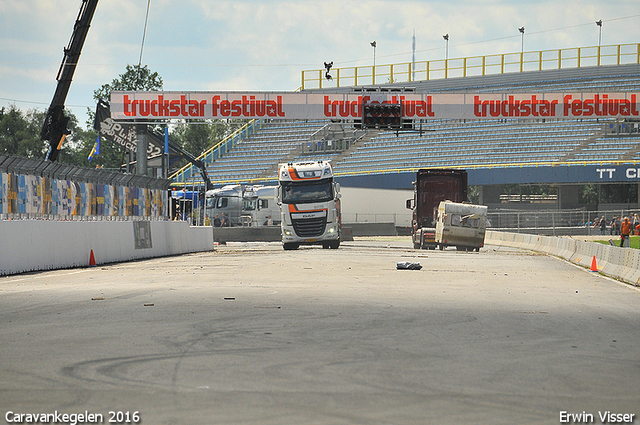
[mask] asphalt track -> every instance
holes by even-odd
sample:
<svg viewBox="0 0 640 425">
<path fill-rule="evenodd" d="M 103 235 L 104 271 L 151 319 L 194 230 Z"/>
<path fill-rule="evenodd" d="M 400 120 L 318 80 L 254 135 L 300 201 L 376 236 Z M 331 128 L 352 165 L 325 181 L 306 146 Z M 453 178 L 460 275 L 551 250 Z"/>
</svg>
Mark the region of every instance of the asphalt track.
<svg viewBox="0 0 640 425">
<path fill-rule="evenodd" d="M 377 238 L 344 243 L 339 250 L 307 248 L 284 252 L 278 243 L 230 244 L 213 252 L 78 269 L 26 274 L 0 278 L 0 423 L 15 423 L 16 413 L 103 414 L 102 423 L 109 423 L 110 412 L 140 416 L 142 424 L 562 424 L 562 414 L 592 414 L 595 420 L 575 423 L 600 423 L 598 412 L 635 414 L 635 423 L 640 410 L 640 291 L 555 258 L 488 245 L 478 253 L 412 250 L 408 238 Z M 421 262 L 422 270 L 396 270 L 399 261 Z"/>
</svg>

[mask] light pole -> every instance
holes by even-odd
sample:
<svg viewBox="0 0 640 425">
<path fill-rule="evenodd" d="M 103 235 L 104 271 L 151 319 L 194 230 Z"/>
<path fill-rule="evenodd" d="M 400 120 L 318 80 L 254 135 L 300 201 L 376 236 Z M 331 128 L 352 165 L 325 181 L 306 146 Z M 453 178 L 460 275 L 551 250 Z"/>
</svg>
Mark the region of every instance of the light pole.
<svg viewBox="0 0 640 425">
<path fill-rule="evenodd" d="M 518 29 L 521 34 L 521 62 L 520 71 L 523 72 L 524 56 L 524 41 L 525 27 L 523 26 L 521 27 L 518 28 Z"/>
<path fill-rule="evenodd" d="M 374 53 L 373 58 L 372 79 L 372 84 L 375 84 L 375 66 L 376 50 L 377 44 L 375 40 L 371 42 L 370 43 L 370 44 L 373 48 Z"/>
<path fill-rule="evenodd" d="M 601 44 L 602 26 L 603 22 L 601 18 L 600 20 L 599 20 L 595 22 L 596 24 L 599 28 L 598 49 L 597 52 L 597 65 L 600 66 L 600 62 Z"/>
<path fill-rule="evenodd" d="M 442 36 L 445 41 L 445 60 L 448 60 L 448 49 L 449 35 L 448 33 Z"/>
<path fill-rule="evenodd" d="M 447 78 L 448 74 L 448 51 L 449 39 L 449 35 L 448 33 L 442 36 L 445 41 L 445 78 Z"/>
</svg>

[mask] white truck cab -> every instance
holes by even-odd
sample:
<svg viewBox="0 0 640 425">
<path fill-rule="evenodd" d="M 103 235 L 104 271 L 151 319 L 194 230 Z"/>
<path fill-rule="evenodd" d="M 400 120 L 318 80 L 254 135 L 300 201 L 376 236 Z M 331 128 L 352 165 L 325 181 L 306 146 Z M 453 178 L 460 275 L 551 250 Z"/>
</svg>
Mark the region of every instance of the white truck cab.
<svg viewBox="0 0 640 425">
<path fill-rule="evenodd" d="M 280 205 L 281 215 L 281 225 L 283 248 L 287 250 L 297 249 L 301 245 L 321 245 L 325 248 L 337 249 L 340 245 L 341 235 L 339 183 L 334 182 L 332 166 L 328 161 L 314 161 L 279 164 L 279 173 L 278 201 Z"/>
</svg>

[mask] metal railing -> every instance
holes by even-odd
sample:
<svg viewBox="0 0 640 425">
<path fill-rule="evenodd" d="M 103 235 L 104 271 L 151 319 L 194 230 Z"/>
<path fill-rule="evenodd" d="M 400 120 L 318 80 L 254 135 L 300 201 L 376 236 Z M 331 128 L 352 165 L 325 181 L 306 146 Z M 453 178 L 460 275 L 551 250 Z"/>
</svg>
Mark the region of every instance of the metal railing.
<svg viewBox="0 0 640 425">
<path fill-rule="evenodd" d="M 606 65 L 636 64 L 640 63 L 640 43 L 623 44 L 546 50 L 467 57 L 381 65 L 336 68 L 332 70 L 333 77 L 330 81 L 326 79 L 324 69 L 302 71 L 302 90 L 377 84 L 398 83 L 448 78 L 467 77 L 541 70 L 575 68 Z"/>
<path fill-rule="evenodd" d="M 198 156 L 196 159 L 202 160 L 206 165 L 210 164 L 214 161 L 230 151 L 234 146 L 253 134 L 262 127 L 262 121 L 253 119 L 249 122 L 226 137 L 221 141 Z M 173 186 L 181 186 L 187 183 L 194 175 L 198 174 L 197 167 L 191 164 L 187 164 L 169 177 L 174 181 Z"/>
<path fill-rule="evenodd" d="M 640 213 L 639 209 L 622 208 L 595 211 L 575 210 L 527 211 L 489 212 L 487 216 L 489 228 L 493 230 L 502 230 L 517 233 L 537 234 L 558 236 L 567 235 L 601 235 L 607 239 L 616 235 L 616 230 L 611 228 L 611 222 L 614 217 L 629 217 L 632 222 L 634 213 Z M 401 213 L 359 213 L 342 213 L 342 220 L 345 226 L 354 223 L 393 223 L 399 227 L 411 227 L 411 212 Z M 604 216 L 607 223 L 604 232 L 601 232 L 599 220 Z"/>
<path fill-rule="evenodd" d="M 593 211 L 575 210 L 541 211 L 531 211 L 491 212 L 487 214 L 488 226 L 494 230 L 505 230 L 518 233 L 536 234 L 557 236 L 566 235 L 600 235 L 608 237 L 619 235 L 619 227 L 616 234 L 615 226 L 612 230 L 611 222 L 614 217 L 629 217 L 633 222 L 633 215 L 640 212 L 636 209 L 623 209 Z M 607 223 L 603 232 L 600 227 L 600 220 L 604 216 Z"/>
<path fill-rule="evenodd" d="M 447 164 L 445 168 L 460 169 L 484 169 L 507 168 L 518 168 L 548 166 L 575 166 L 598 165 L 632 165 L 640 164 L 640 160 L 589 160 L 587 161 L 572 161 L 522 162 L 504 163 L 482 164 Z M 442 166 L 426 166 L 424 167 L 413 167 L 399 168 L 395 167 L 383 168 L 378 168 L 361 171 L 348 171 L 342 172 L 338 170 L 333 174 L 338 177 L 358 176 L 384 174 L 415 173 L 421 169 L 431 169 L 442 168 Z"/>
</svg>

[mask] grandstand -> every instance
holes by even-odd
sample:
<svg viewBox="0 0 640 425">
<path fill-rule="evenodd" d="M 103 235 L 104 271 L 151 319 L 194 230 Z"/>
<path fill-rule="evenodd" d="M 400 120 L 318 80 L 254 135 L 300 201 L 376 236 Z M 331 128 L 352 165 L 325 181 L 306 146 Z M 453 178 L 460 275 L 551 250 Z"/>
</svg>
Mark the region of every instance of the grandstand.
<svg viewBox="0 0 640 425">
<path fill-rule="evenodd" d="M 571 121 L 502 119 L 493 121 L 459 120 L 432 120 L 415 124 L 415 131 L 397 133 L 371 130 L 365 133 L 356 131 L 351 123 L 333 123 L 329 121 L 264 121 L 259 129 L 208 166 L 208 172 L 215 184 L 268 182 L 276 179 L 276 165 L 280 162 L 314 159 L 330 159 L 342 184 L 363 187 L 408 188 L 416 169 L 430 167 L 456 167 L 470 170 L 470 184 L 533 183 L 561 182 L 566 183 L 596 182 L 595 177 L 585 177 L 585 171 L 574 172 L 581 168 L 600 166 L 604 164 L 633 164 L 640 159 L 639 122 L 619 122 L 609 119 Z M 411 87 L 417 91 L 433 93 L 554 92 L 640 92 L 640 53 L 634 63 L 504 73 L 376 85 L 385 88 Z M 183 171 L 175 175 L 176 182 L 199 184 L 197 173 Z M 334 87 L 304 91 L 350 91 L 351 87 Z M 565 175 L 569 169 L 575 177 L 560 176 L 558 170 Z M 375 176 L 384 176 L 385 185 Z M 338 145 L 343 146 L 343 150 L 332 148 Z"/>
</svg>

